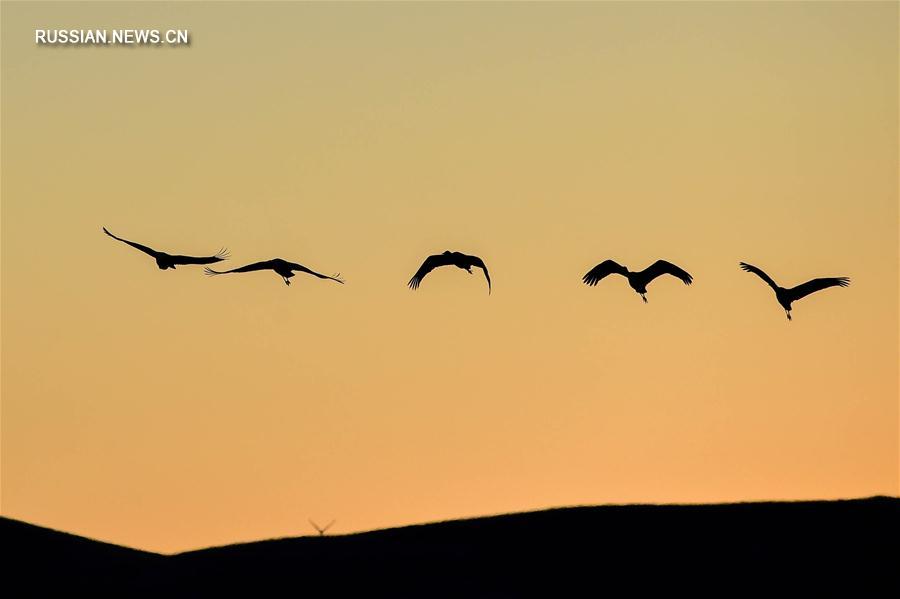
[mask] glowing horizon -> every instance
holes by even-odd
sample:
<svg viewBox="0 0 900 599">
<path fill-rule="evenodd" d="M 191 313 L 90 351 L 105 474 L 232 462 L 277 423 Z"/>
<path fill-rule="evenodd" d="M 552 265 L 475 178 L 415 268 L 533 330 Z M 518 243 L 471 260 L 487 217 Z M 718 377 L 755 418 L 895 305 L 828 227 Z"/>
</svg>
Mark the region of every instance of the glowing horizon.
<svg viewBox="0 0 900 599">
<path fill-rule="evenodd" d="M 2 3 L 2 515 L 120 544 L 163 552 L 312 532 L 306 520 L 336 521 L 335 534 L 438 520 L 581 504 L 706 502 L 897 495 L 900 490 L 898 431 L 898 5 L 893 3 L 695 3 L 351 4 L 289 3 L 90 4 Z M 298 274 L 289 288 L 272 272 L 209 278 L 195 265 L 161 272 L 151 258 L 102 234 L 103 225 L 117 235 L 170 253 L 206 255 L 228 246 L 230 268 L 277 256 L 346 279 L 344 286 Z M 150 48 L 51 47 L 34 44 L 34 29 L 61 26 L 75 28 L 150 27 L 191 29 L 191 46 Z M 620 276 L 587 288 L 580 277 L 605 258 L 638 270 L 664 258 L 689 271 L 693 285 L 663 277 L 651 284 L 646 306 Z M 738 267 L 740 260 L 759 266 L 785 287 L 817 277 L 849 276 L 851 287 L 821 291 L 796 303 L 790 324 L 766 284 Z M 491 270 L 492 294 L 482 278 L 449 267 L 432 272 L 416 292 L 405 286 L 425 257 L 446 250 L 479 255 Z"/>
</svg>

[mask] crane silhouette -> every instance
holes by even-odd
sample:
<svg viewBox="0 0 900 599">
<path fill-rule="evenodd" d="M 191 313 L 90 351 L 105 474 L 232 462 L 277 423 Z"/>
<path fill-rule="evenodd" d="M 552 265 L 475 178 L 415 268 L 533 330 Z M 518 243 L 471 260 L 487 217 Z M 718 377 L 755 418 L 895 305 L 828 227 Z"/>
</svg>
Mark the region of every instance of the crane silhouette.
<svg viewBox="0 0 900 599">
<path fill-rule="evenodd" d="M 316 522 L 311 519 L 309 519 L 310 524 L 314 527 L 314 529 L 318 532 L 319 536 L 324 536 L 327 531 L 337 520 L 333 520 L 323 527 L 319 526 Z"/>
<path fill-rule="evenodd" d="M 253 263 L 241 267 L 226 271 L 217 271 L 208 267 L 204 269 L 204 273 L 211 276 L 234 273 L 241 273 L 265 270 L 272 270 L 283 278 L 286 285 L 290 285 L 290 278 L 294 276 L 294 271 L 303 272 L 312 275 L 321 279 L 328 279 L 342 284 L 345 282 L 340 278 L 340 272 L 333 276 L 324 275 L 309 269 L 299 264 L 286 261 L 279 258 Z"/>
<path fill-rule="evenodd" d="M 155 259 L 160 270 L 173 269 L 178 265 L 193 265 L 210 264 L 222 261 L 229 257 L 227 250 L 223 248 L 216 254 L 212 256 L 200 257 L 177 255 L 173 255 L 158 251 L 146 246 L 116 236 L 103 227 L 103 231 L 109 236 L 115 239 L 131 246 L 149 255 Z"/>
<path fill-rule="evenodd" d="M 478 267 L 482 269 L 488 285 L 490 295 L 491 291 L 491 281 L 488 270 L 482 259 L 476 256 L 467 255 L 457 252 L 446 251 L 441 254 L 428 256 L 407 284 L 413 290 L 418 288 L 421 283 L 423 278 L 434 269 L 439 267 L 451 265 L 467 271 L 469 274 L 473 274 L 472 267 Z"/>
<path fill-rule="evenodd" d="M 687 285 L 691 284 L 693 279 L 691 275 L 677 266 L 664 260 L 658 260 L 650 266 L 642 271 L 633 272 L 612 260 L 605 260 L 586 273 L 583 278 L 583 282 L 589 286 L 594 286 L 605 277 L 611 274 L 619 274 L 626 277 L 630 285 L 641 297 L 646 304 L 647 300 L 646 295 L 647 291 L 646 286 L 656 278 L 664 274 L 675 276 Z"/>
<path fill-rule="evenodd" d="M 834 286 L 847 287 L 850 283 L 850 279 L 846 277 L 817 278 L 791 288 L 784 288 L 779 286 L 763 271 L 757 267 L 740 261 L 739 266 L 745 271 L 754 273 L 769 285 L 775 292 L 777 301 L 784 308 L 788 321 L 792 320 L 791 311 L 791 304 L 796 301 L 814 292 Z"/>
</svg>

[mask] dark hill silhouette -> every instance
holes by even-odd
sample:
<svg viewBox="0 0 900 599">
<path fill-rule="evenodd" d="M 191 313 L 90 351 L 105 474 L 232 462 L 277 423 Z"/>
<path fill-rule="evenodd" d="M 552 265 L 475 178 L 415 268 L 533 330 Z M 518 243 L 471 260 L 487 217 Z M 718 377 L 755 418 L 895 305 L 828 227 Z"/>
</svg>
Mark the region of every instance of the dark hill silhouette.
<svg viewBox="0 0 900 599">
<path fill-rule="evenodd" d="M 641 595 L 648 591 L 671 593 L 678 590 L 724 597 L 752 590 L 769 596 L 847 593 L 856 596 L 890 596 L 897 587 L 896 564 L 900 562 L 900 498 L 876 497 L 862 500 L 696 505 L 576 507 L 412 526 L 348 535 L 290 538 L 212 548 L 162 557 L 80 539 L 80 546 L 67 537 L 8 520 L 1 522 L 6 549 L 29 548 L 4 565 L 4 584 L 49 585 L 60 583 L 68 591 L 115 587 L 122 595 L 201 596 L 244 594 L 249 596 L 294 595 L 417 597 L 601 596 L 611 594 Z M 77 560 L 85 573 L 79 577 L 70 560 Z"/>
<path fill-rule="evenodd" d="M 118 589 L 139 588 L 152 584 L 152 578 L 163 566 L 166 556 L 124 547 L 50 529 L 0 516 L 0 536 L 3 546 L 2 573 L 0 590 L 6 595 L 11 588 L 22 588 L 26 591 L 17 596 L 45 597 L 60 589 L 82 590 L 104 594 L 113 593 Z"/>
</svg>

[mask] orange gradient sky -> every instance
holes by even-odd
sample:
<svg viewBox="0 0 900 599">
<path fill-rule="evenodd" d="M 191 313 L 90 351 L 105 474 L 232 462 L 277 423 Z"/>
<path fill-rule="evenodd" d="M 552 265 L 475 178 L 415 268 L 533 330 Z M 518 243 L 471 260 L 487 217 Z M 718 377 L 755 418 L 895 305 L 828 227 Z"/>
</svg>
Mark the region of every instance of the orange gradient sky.
<svg viewBox="0 0 900 599">
<path fill-rule="evenodd" d="M 335 534 L 433 520 L 576 504 L 832 498 L 898 493 L 898 3 L 340 3 L 2 3 L 2 515 L 131 546 L 166 552 L 311 531 L 306 519 L 336 520 Z M 288 288 L 271 272 L 208 279 L 197 266 L 161 272 L 150 258 L 103 235 L 100 228 L 172 253 L 207 254 L 227 245 L 231 267 L 277 256 L 347 278 L 344 286 L 299 275 Z M 147 48 L 35 46 L 34 28 L 190 28 L 191 46 Z M 696 277 L 690 288 L 671 278 L 653 282 L 646 306 L 620 277 L 587 289 L 580 276 L 607 257 L 639 270 L 658 258 L 671 259 Z M 850 276 L 851 287 L 820 292 L 797 303 L 791 324 L 762 280 L 737 268 L 741 259 L 758 265 L 787 287 L 819 276 Z M 414 293 L 405 284 L 426 255 L 449 249 L 483 256 L 495 288 L 454 268 L 434 271 Z"/>
</svg>

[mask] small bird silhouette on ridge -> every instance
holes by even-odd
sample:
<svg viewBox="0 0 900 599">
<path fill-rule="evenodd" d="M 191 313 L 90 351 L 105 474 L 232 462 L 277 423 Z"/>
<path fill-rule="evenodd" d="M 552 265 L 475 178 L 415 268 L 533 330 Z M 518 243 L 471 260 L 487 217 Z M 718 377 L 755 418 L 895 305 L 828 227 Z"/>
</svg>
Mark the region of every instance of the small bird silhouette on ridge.
<svg viewBox="0 0 900 599">
<path fill-rule="evenodd" d="M 294 276 L 294 271 L 303 272 L 317 277 L 321 279 L 328 279 L 342 284 L 345 282 L 340 278 L 340 272 L 333 276 L 324 275 L 320 273 L 313 271 L 299 264 L 288 262 L 279 258 L 255 263 L 226 271 L 216 271 L 208 267 L 204 269 L 205 274 L 212 276 L 233 273 L 240 273 L 264 270 L 272 270 L 283 278 L 286 285 L 290 285 L 289 279 Z"/>
<path fill-rule="evenodd" d="M 155 258 L 157 264 L 160 270 L 173 269 L 178 265 L 189 265 L 212 264 L 229 258 L 227 250 L 223 248 L 216 254 L 212 256 L 198 257 L 179 255 L 171 255 L 128 240 L 117 237 L 103 227 L 103 231 L 109 236 L 117 240 L 127 244 Z"/>
<path fill-rule="evenodd" d="M 646 295 L 647 291 L 646 286 L 657 277 L 664 274 L 668 274 L 676 277 L 689 286 L 692 282 L 692 278 L 690 274 L 671 263 L 664 260 L 658 260 L 643 271 L 632 272 L 612 260 L 605 260 L 586 273 L 583 278 L 583 282 L 589 286 L 594 286 L 605 277 L 610 274 L 619 274 L 626 277 L 630 285 L 641 297 L 646 304 L 647 300 Z"/>
<path fill-rule="evenodd" d="M 324 536 L 328 530 L 337 520 L 331 520 L 327 525 L 323 526 L 318 525 L 314 520 L 308 519 L 310 523 L 316 530 L 320 536 Z"/>
<path fill-rule="evenodd" d="M 792 320 L 791 313 L 791 304 L 796 301 L 814 292 L 834 286 L 847 287 L 851 280 L 847 277 L 818 278 L 788 289 L 778 286 L 767 274 L 757 267 L 740 261 L 739 266 L 745 271 L 754 273 L 769 285 L 775 292 L 777 300 L 785 310 L 788 321 Z"/>
<path fill-rule="evenodd" d="M 491 291 L 491 280 L 486 266 L 481 258 L 464 254 L 457 252 L 446 251 L 441 254 L 429 256 L 423 263 L 407 284 L 413 290 L 418 288 L 425 276 L 435 268 L 443 266 L 453 265 L 461 269 L 466 270 L 469 274 L 473 274 L 472 267 L 478 267 L 482 269 L 488 285 L 490 295 Z"/>
</svg>

